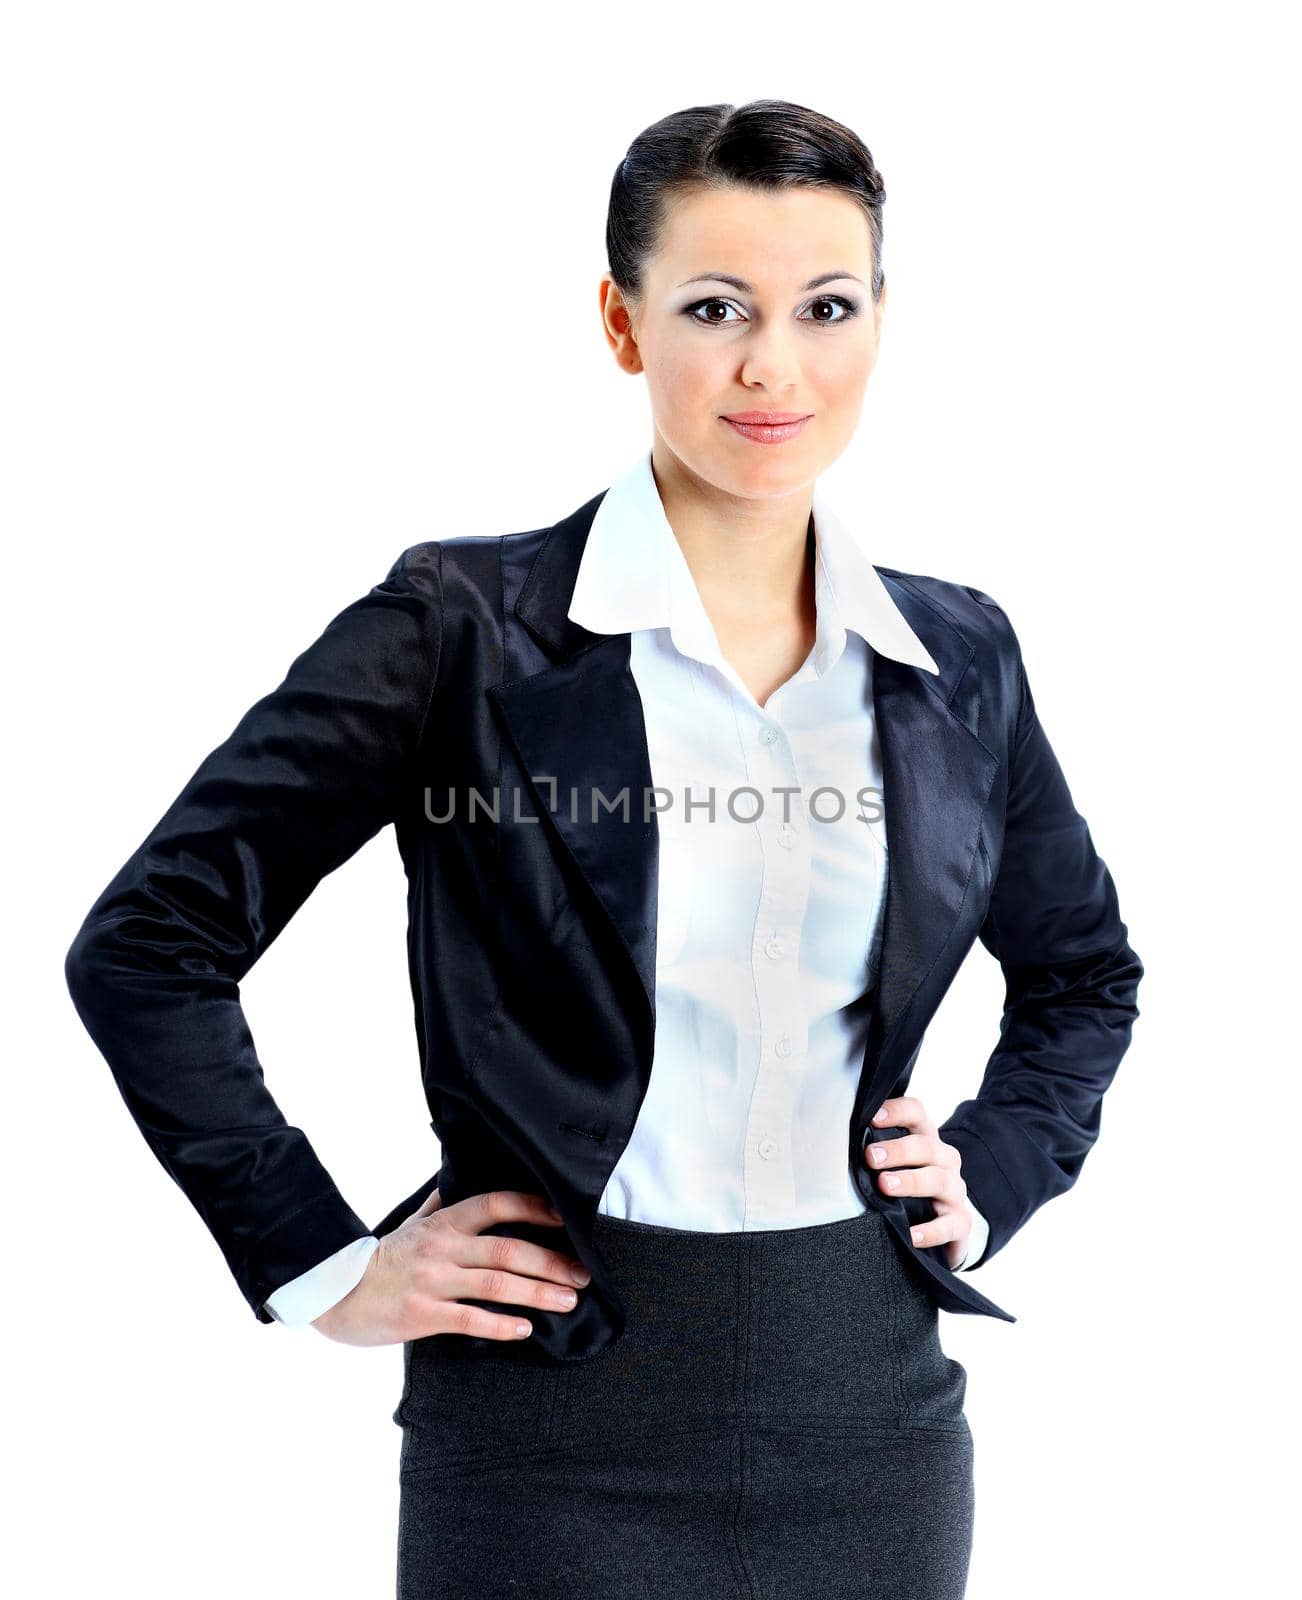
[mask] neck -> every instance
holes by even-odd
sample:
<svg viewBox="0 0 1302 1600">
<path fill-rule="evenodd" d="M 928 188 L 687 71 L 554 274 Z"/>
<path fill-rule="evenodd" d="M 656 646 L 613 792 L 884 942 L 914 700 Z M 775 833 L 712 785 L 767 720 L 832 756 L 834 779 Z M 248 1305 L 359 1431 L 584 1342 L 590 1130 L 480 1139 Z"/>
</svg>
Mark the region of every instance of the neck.
<svg viewBox="0 0 1302 1600">
<path fill-rule="evenodd" d="M 751 499 L 730 495 L 691 473 L 657 438 L 652 453 L 653 471 L 665 512 L 708 613 L 714 618 L 746 619 L 753 626 L 813 615 L 813 565 L 812 496 L 808 486 L 789 496 Z"/>
</svg>

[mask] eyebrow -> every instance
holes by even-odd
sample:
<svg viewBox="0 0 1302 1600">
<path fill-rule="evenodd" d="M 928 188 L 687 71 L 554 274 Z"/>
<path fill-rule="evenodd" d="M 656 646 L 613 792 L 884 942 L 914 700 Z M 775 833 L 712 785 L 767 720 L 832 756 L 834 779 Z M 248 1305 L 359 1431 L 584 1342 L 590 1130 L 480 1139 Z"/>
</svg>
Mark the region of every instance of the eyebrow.
<svg viewBox="0 0 1302 1600">
<path fill-rule="evenodd" d="M 680 283 L 677 287 L 683 287 L 689 284 L 702 281 L 716 281 L 726 283 L 743 292 L 753 292 L 753 286 L 742 279 L 730 274 L 717 272 L 699 274 Z M 863 280 L 856 275 L 847 271 L 837 270 L 822 274 L 799 286 L 799 292 L 810 291 L 827 283 L 841 279 L 848 279 L 863 284 Z"/>
</svg>

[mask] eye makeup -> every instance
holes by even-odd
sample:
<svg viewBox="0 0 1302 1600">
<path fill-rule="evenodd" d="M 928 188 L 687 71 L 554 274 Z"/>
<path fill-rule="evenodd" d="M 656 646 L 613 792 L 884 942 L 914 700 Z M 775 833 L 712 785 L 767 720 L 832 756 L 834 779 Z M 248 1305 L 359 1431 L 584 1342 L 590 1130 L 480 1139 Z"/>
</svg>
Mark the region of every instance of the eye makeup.
<svg viewBox="0 0 1302 1600">
<path fill-rule="evenodd" d="M 723 326 L 736 325 L 737 321 L 749 320 L 736 301 L 722 296 L 712 296 L 694 302 L 682 309 L 682 314 L 704 326 Z M 802 316 L 798 320 L 811 321 L 817 326 L 832 327 L 849 321 L 860 314 L 858 304 L 847 297 L 835 294 L 818 295 L 809 305 L 829 304 L 840 307 L 842 314 L 832 319 L 806 318 Z M 721 306 L 743 312 L 739 319 L 724 319 L 703 317 L 697 314 L 707 306 Z"/>
</svg>

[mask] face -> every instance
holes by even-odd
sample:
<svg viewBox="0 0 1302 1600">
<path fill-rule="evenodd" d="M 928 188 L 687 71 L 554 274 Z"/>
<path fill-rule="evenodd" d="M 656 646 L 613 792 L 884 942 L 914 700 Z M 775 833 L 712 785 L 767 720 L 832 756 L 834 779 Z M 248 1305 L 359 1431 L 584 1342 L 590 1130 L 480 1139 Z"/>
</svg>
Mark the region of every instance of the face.
<svg viewBox="0 0 1302 1600">
<path fill-rule="evenodd" d="M 629 304 L 605 273 L 600 297 L 606 334 L 621 368 L 646 376 L 656 435 L 689 471 L 720 490 L 744 498 L 779 497 L 806 489 L 844 450 L 857 426 L 867 382 L 877 359 L 883 303 L 871 299 L 872 243 L 867 218 L 855 200 L 841 191 L 797 187 L 768 193 L 732 188 L 695 191 L 673 202 L 659 249 L 645 265 L 642 297 Z M 791 414 L 806 420 L 795 426 L 747 431 L 736 419 L 755 412 Z"/>
</svg>

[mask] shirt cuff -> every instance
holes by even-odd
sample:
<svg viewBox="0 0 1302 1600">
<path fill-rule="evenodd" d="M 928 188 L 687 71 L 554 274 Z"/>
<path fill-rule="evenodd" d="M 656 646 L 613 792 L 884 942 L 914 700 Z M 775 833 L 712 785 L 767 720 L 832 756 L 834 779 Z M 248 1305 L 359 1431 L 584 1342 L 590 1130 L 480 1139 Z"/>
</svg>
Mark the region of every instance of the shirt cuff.
<svg viewBox="0 0 1302 1600">
<path fill-rule="evenodd" d="M 968 1198 L 967 1204 L 974 1215 L 965 1256 L 953 1270 L 968 1270 L 976 1265 L 983 1254 L 989 1239 L 989 1226 L 987 1220 Z"/>
<path fill-rule="evenodd" d="M 305 1327 L 345 1297 L 360 1281 L 380 1241 L 375 1235 L 369 1235 L 352 1241 L 314 1267 L 277 1289 L 265 1302 L 266 1309 L 276 1320 L 295 1328 Z"/>
</svg>

